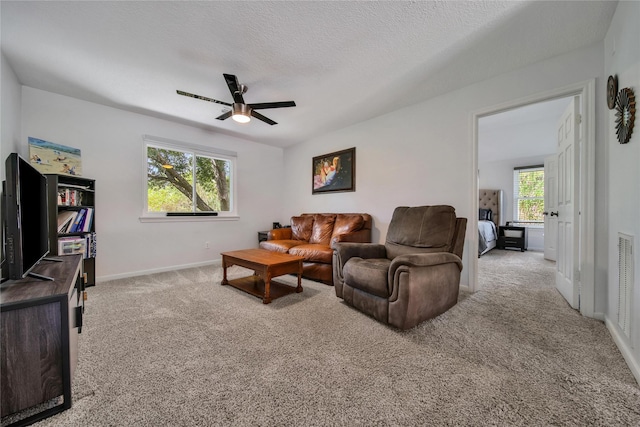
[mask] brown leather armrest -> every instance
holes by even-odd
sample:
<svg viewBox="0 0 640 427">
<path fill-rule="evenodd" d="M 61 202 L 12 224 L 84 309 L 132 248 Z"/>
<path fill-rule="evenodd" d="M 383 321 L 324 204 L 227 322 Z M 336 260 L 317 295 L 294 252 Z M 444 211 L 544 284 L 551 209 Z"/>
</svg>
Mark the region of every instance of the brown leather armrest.
<svg viewBox="0 0 640 427">
<path fill-rule="evenodd" d="M 267 240 L 290 240 L 292 236 L 292 229 L 290 228 L 281 228 L 279 229 L 273 229 L 269 231 L 267 238 Z"/>
<path fill-rule="evenodd" d="M 371 243 L 371 229 L 363 229 L 357 231 L 346 233 L 335 236 L 331 240 L 331 246 L 333 249 L 334 244 L 340 242 Z"/>
</svg>

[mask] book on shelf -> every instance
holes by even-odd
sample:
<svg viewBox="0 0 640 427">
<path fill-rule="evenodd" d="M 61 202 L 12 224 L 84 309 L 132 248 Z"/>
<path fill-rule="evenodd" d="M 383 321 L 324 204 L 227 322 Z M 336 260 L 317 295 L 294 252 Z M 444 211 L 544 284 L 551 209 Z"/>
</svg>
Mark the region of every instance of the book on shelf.
<svg viewBox="0 0 640 427">
<path fill-rule="evenodd" d="M 93 208 L 88 207 L 86 210 L 85 216 L 84 217 L 81 231 L 85 232 L 89 232 L 91 229 L 91 227 L 93 219 Z"/>
<path fill-rule="evenodd" d="M 72 224 L 75 219 L 77 215 L 77 211 L 61 211 L 58 215 L 57 221 L 58 229 L 57 227 L 58 233 L 65 233 L 68 228 L 70 224 Z"/>
<path fill-rule="evenodd" d="M 58 205 L 63 206 L 78 206 L 82 205 L 83 193 L 79 190 L 68 188 L 58 188 Z"/>
<path fill-rule="evenodd" d="M 90 233 L 84 235 L 84 236 L 86 244 L 85 247 L 85 258 L 95 258 L 96 256 L 96 235 L 95 231 Z"/>
<path fill-rule="evenodd" d="M 68 231 L 70 233 L 78 232 L 78 229 L 87 209 L 80 209 L 75 219 L 69 228 Z"/>
</svg>

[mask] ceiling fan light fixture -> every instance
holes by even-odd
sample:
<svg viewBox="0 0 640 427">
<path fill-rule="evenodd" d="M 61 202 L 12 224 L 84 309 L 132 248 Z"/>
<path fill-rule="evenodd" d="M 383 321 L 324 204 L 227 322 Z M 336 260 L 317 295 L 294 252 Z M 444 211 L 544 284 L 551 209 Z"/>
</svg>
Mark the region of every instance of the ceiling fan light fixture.
<svg viewBox="0 0 640 427">
<path fill-rule="evenodd" d="M 248 105 L 239 103 L 234 103 L 232 106 L 232 119 L 240 123 L 247 123 L 250 121 L 251 113 L 251 109 Z"/>
</svg>

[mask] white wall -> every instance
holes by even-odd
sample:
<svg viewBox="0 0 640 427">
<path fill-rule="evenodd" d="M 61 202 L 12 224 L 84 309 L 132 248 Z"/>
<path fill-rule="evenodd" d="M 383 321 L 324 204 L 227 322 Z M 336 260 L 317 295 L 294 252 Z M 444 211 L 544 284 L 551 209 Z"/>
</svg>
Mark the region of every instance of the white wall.
<svg viewBox="0 0 640 427">
<path fill-rule="evenodd" d="M 7 156 L 13 152 L 17 152 L 20 138 L 21 108 L 21 87 L 16 75 L 5 59 L 4 55 L 0 51 L 0 100 L 1 98 L 0 110 L 0 182 L 5 181 L 5 161 Z M 0 259 L 4 260 L 4 227 L 0 225 Z M 0 218 L 0 224 L 4 224 L 4 218 Z"/>
<path fill-rule="evenodd" d="M 478 197 L 473 192 L 473 181 L 478 177 L 472 166 L 473 144 L 471 117 L 475 111 L 597 77 L 602 80 L 602 63 L 603 47 L 600 43 L 531 66 L 484 81 L 407 108 L 305 142 L 285 150 L 285 215 L 292 215 L 304 211 L 349 211 L 370 213 L 374 219 L 374 241 L 383 243 L 393 209 L 401 205 L 449 204 L 455 206 L 458 216 L 471 217 L 471 200 Z M 356 192 L 346 193 L 311 195 L 311 160 L 313 156 L 343 149 L 356 146 L 357 168 Z M 469 235 L 467 234 L 463 263 L 467 267 L 469 260 Z M 464 268 L 461 281 L 462 285 L 469 285 L 468 268 Z"/>
<path fill-rule="evenodd" d="M 640 97 L 640 51 L 638 44 L 640 37 L 640 2 L 620 2 L 618 6 L 605 39 L 605 75 L 618 75 L 618 89 L 629 87 L 633 89 L 636 99 L 636 114 L 635 127 L 629 143 L 622 145 L 618 143 L 615 130 L 615 110 L 610 111 L 606 116 L 607 131 L 604 141 L 608 149 L 609 158 L 608 163 L 609 176 L 608 185 L 608 226 L 609 234 L 607 244 L 609 252 L 608 274 L 609 288 L 606 316 L 608 325 L 638 380 L 640 382 L 640 186 L 640 134 L 638 101 Z M 618 231 L 634 236 L 635 278 L 632 294 L 632 309 L 631 338 L 626 338 L 617 325 L 618 279 L 618 250 L 617 245 Z"/>
<path fill-rule="evenodd" d="M 4 179 L 4 165 L 6 158 L 9 154 L 18 150 L 20 138 L 21 108 L 21 87 L 17 78 L 13 70 L 5 59 L 4 54 L 0 53 L 0 86 L 1 112 L 0 117 L 1 121 L 0 146 L 0 181 Z"/>
<path fill-rule="evenodd" d="M 21 151 L 27 155 L 27 137 L 31 136 L 81 149 L 83 176 L 96 179 L 96 212 L 95 216 L 98 245 L 96 263 L 97 281 L 113 278 L 221 260 L 220 252 L 257 246 L 257 232 L 270 228 L 271 223 L 282 219 L 281 186 L 283 179 L 283 150 L 139 114 L 127 112 L 23 86 Z M 179 222 L 142 223 L 138 220 L 143 208 L 143 134 L 162 137 L 204 146 L 210 146 L 237 152 L 239 220 L 204 219 Z M 204 241 L 210 241 L 210 249 L 205 249 Z"/>
</svg>

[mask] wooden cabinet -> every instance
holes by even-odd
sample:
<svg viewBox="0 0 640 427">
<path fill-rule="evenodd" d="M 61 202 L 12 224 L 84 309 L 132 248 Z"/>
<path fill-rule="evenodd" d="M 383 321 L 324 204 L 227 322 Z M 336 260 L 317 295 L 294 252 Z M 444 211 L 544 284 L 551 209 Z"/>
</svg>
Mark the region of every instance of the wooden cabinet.
<svg viewBox="0 0 640 427">
<path fill-rule="evenodd" d="M 74 245 L 74 241 L 84 241 L 84 251 L 83 272 L 86 287 L 95 285 L 95 248 L 96 244 L 95 221 L 95 180 L 71 175 L 53 174 L 47 174 L 48 188 L 49 220 L 49 239 L 51 255 L 66 255 L 67 247 L 69 252 L 76 250 L 78 245 Z M 86 228 L 77 231 L 59 230 L 58 219 L 68 213 L 79 213 L 83 211 L 87 215 L 86 220 L 90 222 Z M 70 243 L 61 250 L 59 242 L 61 241 Z"/>
<path fill-rule="evenodd" d="M 263 241 L 267 241 L 268 239 L 268 235 L 269 231 L 259 231 L 258 234 L 258 243 L 259 243 Z"/>
<path fill-rule="evenodd" d="M 500 226 L 498 233 L 498 240 L 497 247 L 500 249 L 514 248 L 519 249 L 523 252 L 527 250 L 528 244 L 527 227 L 509 226 Z"/>
<path fill-rule="evenodd" d="M 77 361 L 77 340 L 82 324 L 82 315 L 84 307 L 84 288 L 80 273 L 82 255 L 63 257 L 62 263 L 44 260 L 34 268 L 34 272 L 55 279 L 50 281 L 28 277 L 24 279 L 4 282 L 0 288 L 0 302 L 1 323 L 0 327 L 1 417 L 15 414 L 44 402 L 62 396 L 62 402 L 56 406 L 22 419 L 18 415 L 15 425 L 27 425 L 71 407 L 71 383 Z"/>
</svg>

